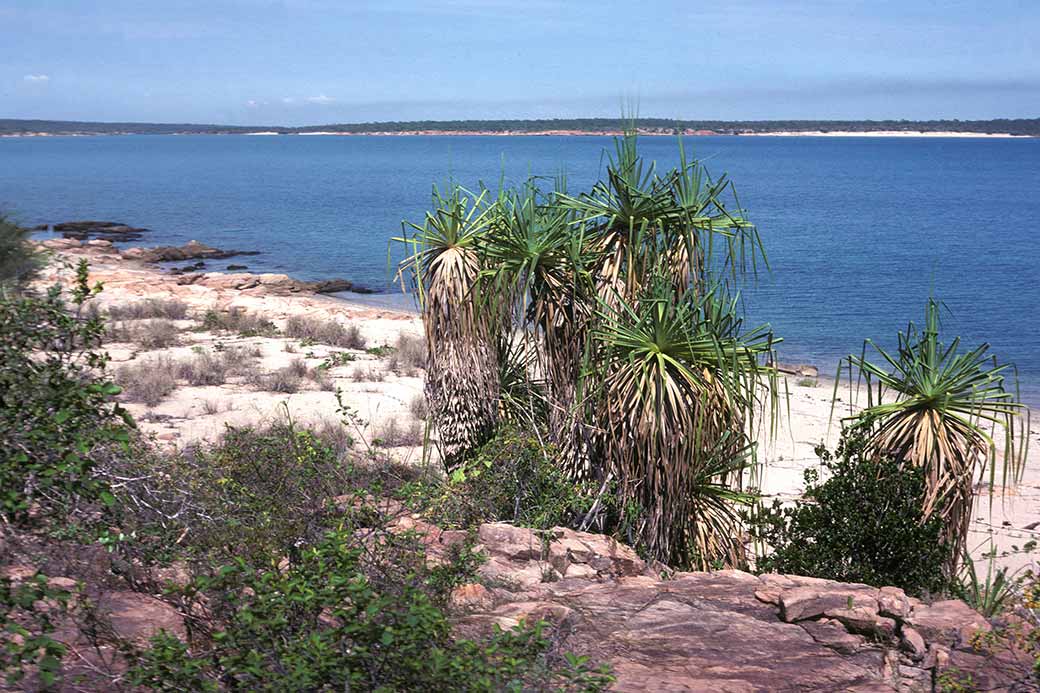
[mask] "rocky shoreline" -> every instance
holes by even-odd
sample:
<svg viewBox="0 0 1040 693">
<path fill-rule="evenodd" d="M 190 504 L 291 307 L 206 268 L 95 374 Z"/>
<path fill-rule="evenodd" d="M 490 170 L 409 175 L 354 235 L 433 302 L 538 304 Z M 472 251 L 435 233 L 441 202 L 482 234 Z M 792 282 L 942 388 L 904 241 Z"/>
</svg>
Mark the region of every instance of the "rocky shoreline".
<svg viewBox="0 0 1040 693">
<path fill-rule="evenodd" d="M 192 283 L 206 280 L 209 261 L 260 255 L 261 251 L 219 249 L 194 240 L 180 246 L 128 247 L 120 250 L 115 244 L 142 240 L 150 230 L 112 221 L 74 221 L 33 227 L 32 231 L 41 232 L 51 230 L 62 235 L 62 239 L 51 239 L 40 242 L 41 246 L 50 250 L 67 251 L 79 249 L 109 255 L 116 253 L 123 260 L 149 264 L 196 261 L 190 265 L 172 268 L 170 274 L 190 276 L 185 282 Z M 343 278 L 308 282 L 292 279 L 287 275 L 266 273 L 260 274 L 236 275 L 232 283 L 236 288 L 251 288 L 262 285 L 269 287 L 272 292 L 328 294 L 346 292 L 369 295 L 376 291 Z M 246 264 L 228 264 L 223 270 L 233 272 L 248 269 Z"/>
</svg>

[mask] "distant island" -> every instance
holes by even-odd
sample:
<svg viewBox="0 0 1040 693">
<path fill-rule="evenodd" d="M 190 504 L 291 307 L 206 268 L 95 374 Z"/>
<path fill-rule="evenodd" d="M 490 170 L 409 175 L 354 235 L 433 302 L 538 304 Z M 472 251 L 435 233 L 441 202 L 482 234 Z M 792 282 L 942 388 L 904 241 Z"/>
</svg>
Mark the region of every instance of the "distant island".
<svg viewBox="0 0 1040 693">
<path fill-rule="evenodd" d="M 68 136 L 142 134 L 333 135 L 599 135 L 620 133 L 626 122 L 615 118 L 576 118 L 572 119 L 420 121 L 400 121 L 318 125 L 298 127 L 67 121 L 12 119 L 0 119 L 0 136 Z M 651 135 L 807 135 L 830 136 L 844 135 L 939 136 L 1040 136 L 1040 119 L 944 120 L 768 120 L 756 121 L 682 120 L 658 118 L 639 118 L 638 124 L 639 133 Z"/>
</svg>

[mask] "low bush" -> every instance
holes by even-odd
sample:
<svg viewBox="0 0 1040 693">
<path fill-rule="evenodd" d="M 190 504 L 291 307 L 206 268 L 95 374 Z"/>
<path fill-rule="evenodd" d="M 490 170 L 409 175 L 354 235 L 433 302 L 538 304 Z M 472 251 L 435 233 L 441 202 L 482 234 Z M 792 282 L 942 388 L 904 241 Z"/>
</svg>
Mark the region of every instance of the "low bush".
<svg viewBox="0 0 1040 693">
<path fill-rule="evenodd" d="M 356 382 L 383 382 L 386 378 L 386 371 L 381 367 L 377 365 L 358 366 L 350 373 L 350 379 Z"/>
<path fill-rule="evenodd" d="M 136 320 L 160 318 L 171 320 L 181 320 L 186 318 L 188 313 L 188 306 L 184 301 L 174 298 L 150 298 L 145 300 L 109 306 L 106 311 L 108 316 L 111 320 Z"/>
<path fill-rule="evenodd" d="M 401 334 L 393 351 L 390 355 L 388 361 L 388 368 L 397 375 L 412 377 L 417 376 L 420 369 L 425 369 L 427 356 L 425 339 L 419 336 Z"/>
<path fill-rule="evenodd" d="M 14 586 L 9 578 L 0 578 L 0 631 L 6 635 L 0 650 L 0 674 L 5 674 L 6 682 L 11 685 L 28 683 L 27 674 L 34 673 L 40 690 L 52 690 L 59 678 L 62 660 L 67 650 L 66 646 L 52 637 L 69 601 L 69 593 L 49 586 L 46 576 L 37 573 L 22 583 Z M 37 608 L 46 602 L 49 606 Z"/>
<path fill-rule="evenodd" d="M 120 513 L 112 521 L 124 534 L 136 536 L 137 547 L 126 547 L 149 557 L 164 555 L 175 545 L 191 559 L 223 562 L 241 559 L 262 565 L 270 557 L 294 556 L 300 545 L 319 540 L 326 527 L 330 513 L 329 500 L 357 488 L 350 465 L 344 466 L 333 449 L 307 430 L 297 428 L 291 421 L 279 421 L 263 428 L 229 428 L 218 443 L 198 445 L 184 453 L 164 453 L 140 444 L 133 454 L 114 459 L 106 466 L 119 476 L 139 480 L 119 487 Z"/>
<path fill-rule="evenodd" d="M 818 577 L 846 582 L 860 582 L 878 586 L 895 585 L 913 594 L 937 593 L 946 587 L 942 569 L 949 557 L 949 551 L 942 541 L 942 521 L 938 513 L 925 522 L 921 509 L 925 490 L 924 473 L 918 468 L 904 468 L 891 459 L 870 457 L 863 452 L 863 438 L 851 433 L 843 438 L 834 456 L 822 448 L 816 450 L 830 478 L 822 482 L 818 470 L 810 469 L 805 472 L 806 491 L 803 500 L 793 507 L 784 507 L 778 500 L 769 508 L 764 508 L 753 522 L 754 531 L 773 551 L 758 562 L 760 570 Z"/>
<path fill-rule="evenodd" d="M 575 526 L 592 506 L 594 499 L 594 490 L 574 484 L 532 435 L 510 428 L 505 428 L 478 450 L 474 456 L 454 471 L 447 483 L 431 484 L 420 482 L 406 487 L 402 492 L 404 497 L 434 522 L 446 526 L 468 528 L 487 522 L 501 521 L 537 529 L 546 529 L 558 526 Z"/>
<path fill-rule="evenodd" d="M 30 230 L 21 227 L 4 214 L 0 213 L 0 293 L 15 288 L 31 279 L 42 264 L 40 255 L 28 240 Z"/>
<path fill-rule="evenodd" d="M 190 360 L 177 362 L 175 369 L 176 377 L 185 381 L 192 386 L 212 386 L 224 384 L 231 369 L 229 353 L 225 352 L 212 353 L 204 351 L 193 355 Z"/>
<path fill-rule="evenodd" d="M 161 319 L 149 319 L 138 321 L 127 321 L 110 324 L 106 333 L 108 340 L 120 343 L 130 343 L 138 346 L 145 350 L 153 350 L 169 348 L 179 343 L 180 330 L 171 320 Z"/>
<path fill-rule="evenodd" d="M 334 320 L 307 316 L 292 316 L 287 320 L 284 332 L 286 336 L 309 343 L 353 349 L 364 349 L 366 342 L 358 327 L 352 324 L 346 326 Z"/>
<path fill-rule="evenodd" d="M 225 311 L 214 309 L 207 310 L 202 319 L 202 328 L 211 331 L 220 331 L 236 333 L 243 337 L 266 336 L 272 336 L 277 335 L 279 331 L 276 325 L 269 320 L 239 308 L 233 308 Z"/>
<path fill-rule="evenodd" d="M 409 404 L 409 411 L 417 420 L 426 421 L 429 417 L 429 405 L 425 395 L 420 393 L 413 397 Z"/>
<path fill-rule="evenodd" d="M 155 407 L 176 389 L 175 364 L 168 358 L 161 358 L 136 361 L 119 367 L 115 372 L 115 380 L 121 386 L 123 395 L 129 401 L 142 403 L 149 407 Z"/>
<path fill-rule="evenodd" d="M 606 669 L 593 669 L 583 657 L 554 656 L 543 624 L 493 632 L 485 644 L 452 638 L 450 621 L 421 587 L 406 579 L 373 581 L 361 544 L 347 531 L 335 531 L 301 551 L 300 558 L 285 568 L 252 569 L 240 560 L 193 581 L 182 593 L 183 610 L 198 615 L 188 643 L 164 634 L 152 639 L 149 649 L 130 651 L 129 683 L 158 691 L 219 691 L 231 680 L 235 689 L 255 691 L 325 690 L 432 691 L 494 691 L 513 690 L 604 691 L 613 679 Z"/>
<path fill-rule="evenodd" d="M 414 447 L 424 445 L 424 428 L 420 422 L 414 419 L 407 419 L 402 422 L 395 418 L 388 418 L 375 427 L 372 434 L 373 444 L 380 447 Z"/>
<path fill-rule="evenodd" d="M 132 422 L 124 410 L 113 402 L 120 389 L 108 379 L 105 370 L 109 357 L 99 349 L 104 328 L 101 320 L 82 318 L 83 307 L 100 288 L 88 286 L 86 262 L 78 266 L 75 287 L 67 298 L 56 287 L 43 296 L 0 297 L 0 518 L 15 523 L 27 520 L 31 507 L 38 518 L 66 514 L 72 506 L 85 500 L 112 499 L 105 487 L 95 478 L 92 451 L 102 445 L 125 442 Z"/>
</svg>

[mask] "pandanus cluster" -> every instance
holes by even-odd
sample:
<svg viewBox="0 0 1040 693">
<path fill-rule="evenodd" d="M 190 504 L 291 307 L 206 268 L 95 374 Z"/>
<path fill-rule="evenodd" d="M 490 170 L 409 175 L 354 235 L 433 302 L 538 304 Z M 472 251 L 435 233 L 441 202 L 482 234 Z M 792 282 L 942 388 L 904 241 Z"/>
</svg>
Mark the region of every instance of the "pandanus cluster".
<svg viewBox="0 0 1040 693">
<path fill-rule="evenodd" d="M 549 184 L 535 178 L 514 189 L 468 191 L 456 185 L 446 192 L 434 190 L 433 207 L 422 224 L 408 224 L 403 239 L 411 251 L 401 270 L 419 296 L 429 350 L 427 394 L 441 457 L 449 471 L 489 438 L 502 422 L 532 427 L 556 461 L 574 480 L 611 493 L 613 505 L 634 518 L 633 539 L 651 555 L 671 563 L 705 566 L 739 561 L 743 544 L 738 517 L 754 449 L 750 434 L 761 411 L 775 416 L 776 379 L 768 364 L 776 340 L 768 328 L 746 329 L 731 286 L 764 260 L 758 233 L 739 206 L 729 180 L 711 178 L 700 162 L 688 160 L 680 142 L 679 166 L 662 173 L 638 155 L 634 133 L 618 138 L 604 178 L 585 193 L 570 194 L 562 178 Z M 585 524 L 604 522 L 605 506 L 592 509 Z"/>
</svg>

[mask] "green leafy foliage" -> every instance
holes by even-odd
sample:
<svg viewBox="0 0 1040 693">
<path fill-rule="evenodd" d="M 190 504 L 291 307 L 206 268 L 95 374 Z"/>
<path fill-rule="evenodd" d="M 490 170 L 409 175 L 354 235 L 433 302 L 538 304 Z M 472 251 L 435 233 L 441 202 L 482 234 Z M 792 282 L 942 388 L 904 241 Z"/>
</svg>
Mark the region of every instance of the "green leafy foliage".
<svg viewBox="0 0 1040 693">
<path fill-rule="evenodd" d="M 195 630 L 187 645 L 166 634 L 153 639 L 151 647 L 142 651 L 128 650 L 132 663 L 128 680 L 156 691 L 216 691 L 232 680 L 236 689 L 256 691 L 316 690 L 400 691 L 415 690 L 523 691 L 535 690 L 604 690 L 612 679 L 604 670 L 592 669 L 583 658 L 552 658 L 543 624 L 495 632 L 485 644 L 453 639 L 449 621 L 428 596 L 408 582 L 379 585 L 365 574 L 362 549 L 349 533 L 338 530 L 303 552 L 300 560 L 286 570 L 256 571 L 239 560 L 189 584 L 182 594 L 187 608 L 206 615 L 215 628 Z"/>
<path fill-rule="evenodd" d="M 847 435 L 839 445 L 836 458 L 820 447 L 817 451 L 830 478 L 821 482 L 818 470 L 810 469 L 805 472 L 806 492 L 803 501 L 794 507 L 784 507 L 777 501 L 755 518 L 755 528 L 762 539 L 773 548 L 773 553 L 760 560 L 759 568 L 763 570 L 819 577 L 847 582 L 861 582 L 878 586 L 895 585 L 915 595 L 944 589 L 943 565 L 948 559 L 949 548 L 942 541 L 942 519 L 937 515 L 924 518 L 921 501 L 926 491 L 924 474 L 921 469 L 903 467 L 891 458 L 875 458 L 864 453 L 864 439 Z"/>
<path fill-rule="evenodd" d="M 42 690 L 47 690 L 57 681 L 66 647 L 51 637 L 55 629 L 55 616 L 62 614 L 69 601 L 69 592 L 50 587 L 45 576 L 38 573 L 16 586 L 7 578 L 0 579 L 0 631 L 3 635 L 0 644 L 0 669 L 9 684 L 21 683 L 28 672 L 34 672 Z"/>
<path fill-rule="evenodd" d="M 332 498 L 355 490 L 363 481 L 352 465 L 341 462 L 335 448 L 310 431 L 296 426 L 289 418 L 263 427 L 228 428 L 218 443 L 200 445 L 186 453 L 162 453 L 138 443 L 133 454 L 113 461 L 119 476 L 135 480 L 121 486 L 112 521 L 137 540 L 125 550 L 151 558 L 170 557 L 172 548 L 182 557 L 198 561 L 227 561 L 237 558 L 260 565 L 296 554 L 299 545 L 320 539 L 329 524 Z"/>
<path fill-rule="evenodd" d="M 105 484 L 94 476 L 92 452 L 101 445 L 126 441 L 130 418 L 112 399 L 120 391 L 103 374 L 108 356 L 98 350 L 104 329 L 101 319 L 84 317 L 84 304 L 101 288 L 88 286 L 86 263 L 81 263 L 69 304 L 56 287 L 43 296 L 0 297 L 0 436 L 4 449 L 0 459 L 0 514 L 6 521 L 25 522 L 31 508 L 39 516 L 65 513 L 73 503 L 88 501 L 112 502 Z"/>
<path fill-rule="evenodd" d="M 29 230 L 21 227 L 4 214 L 0 212 L 0 293 L 18 286 L 30 278 L 40 266 L 40 255 L 28 242 Z"/>
<path fill-rule="evenodd" d="M 592 504 L 594 495 L 584 485 L 573 482 L 555 462 L 551 451 L 546 451 L 534 435 L 505 425 L 500 431 L 468 460 L 453 471 L 446 482 L 421 481 L 402 488 L 401 493 L 435 523 L 447 527 L 471 528 L 485 522 L 505 521 L 516 525 L 540 529 L 572 525 L 582 517 Z"/>
</svg>

